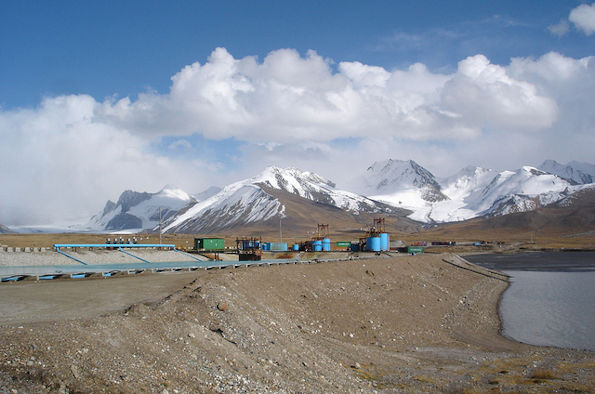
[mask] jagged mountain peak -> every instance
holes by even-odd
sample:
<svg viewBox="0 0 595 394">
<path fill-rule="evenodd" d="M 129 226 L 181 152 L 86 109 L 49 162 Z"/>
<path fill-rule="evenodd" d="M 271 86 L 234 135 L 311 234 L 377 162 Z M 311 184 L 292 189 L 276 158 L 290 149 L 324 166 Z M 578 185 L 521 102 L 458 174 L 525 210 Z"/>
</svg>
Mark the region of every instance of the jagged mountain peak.
<svg viewBox="0 0 595 394">
<path fill-rule="evenodd" d="M 227 185 L 223 189 L 211 188 L 200 199 L 196 199 L 174 185 L 167 185 L 156 193 L 141 193 L 126 189 L 116 203 L 108 200 L 102 213 L 92 219 L 104 230 L 113 230 L 154 227 L 159 221 L 159 209 L 167 232 L 214 232 L 238 226 L 269 225 L 285 215 L 288 209 L 295 214 L 296 209 L 310 210 L 314 206 L 335 212 L 341 210 L 350 215 L 369 214 L 392 214 L 403 215 L 405 210 L 412 212 L 408 218 L 424 222 L 445 222 L 463 220 L 479 216 L 494 216 L 536 209 L 559 201 L 585 187 L 545 169 L 531 166 L 523 166 L 513 171 L 497 171 L 475 166 L 467 166 L 452 176 L 438 181 L 433 174 L 412 160 L 387 160 L 375 162 L 357 179 L 369 192 L 360 194 L 338 189 L 333 182 L 316 173 L 295 168 L 266 167 L 258 175 Z M 552 160 L 543 162 L 551 167 L 559 163 Z M 584 168 L 590 169 L 588 164 L 578 163 Z"/>
<path fill-rule="evenodd" d="M 316 173 L 308 171 L 303 171 L 297 167 L 282 168 L 274 166 L 266 167 L 258 176 L 251 178 L 251 183 L 264 183 L 274 188 L 289 191 L 287 187 L 292 186 L 299 190 L 298 185 L 302 185 L 305 183 L 313 183 L 327 186 L 332 188 L 336 187 L 334 183 Z"/>
<path fill-rule="evenodd" d="M 116 204 L 109 199 L 101 213 L 92 217 L 87 227 L 92 229 L 111 230 L 148 229 L 153 228 L 160 220 L 164 220 L 195 201 L 190 195 L 178 187 L 170 185 L 167 185 L 156 193 L 138 192 L 131 190 L 125 190 L 119 197 Z"/>
<path fill-rule="evenodd" d="M 546 175 L 550 175 L 550 174 L 535 167 L 529 166 L 524 166 L 519 170 L 526 173 L 530 173 L 532 175 L 539 176 Z"/>
<path fill-rule="evenodd" d="M 250 224 L 258 221 L 265 222 L 274 218 L 285 217 L 285 205 L 277 196 L 279 191 L 289 193 L 318 204 L 336 209 L 341 209 L 355 215 L 361 212 L 375 212 L 382 213 L 399 211 L 397 209 L 351 192 L 336 189 L 334 183 L 313 172 L 301 170 L 297 168 L 281 168 L 272 166 L 266 168 L 257 176 L 236 182 L 225 187 L 218 193 L 211 197 L 196 204 L 192 207 L 174 218 L 166 226 L 164 231 L 211 231 L 215 228 L 229 228 L 233 226 Z"/>
<path fill-rule="evenodd" d="M 421 188 L 427 186 L 433 187 L 436 191 L 440 191 L 440 186 L 432 173 L 412 160 L 397 160 L 390 159 L 373 163 L 366 171 L 365 177 L 368 188 L 375 193 L 389 193 L 408 188 Z"/>
<path fill-rule="evenodd" d="M 548 159 L 541 164 L 539 168 L 544 171 L 556 175 L 569 181 L 574 184 L 589 184 L 595 182 L 595 165 L 587 163 L 572 161 L 567 164 L 562 164 L 554 160 Z"/>
<path fill-rule="evenodd" d="M 147 200 L 151 197 L 151 193 L 143 192 L 138 192 L 131 190 L 125 190 L 120 196 L 117 201 L 116 206 L 121 206 L 121 212 L 126 212 L 133 206 L 137 205 L 143 201 Z"/>
<path fill-rule="evenodd" d="M 177 199 L 185 201 L 192 201 L 193 197 L 180 188 L 174 185 L 167 184 L 158 192 L 153 195 L 168 198 Z"/>
</svg>

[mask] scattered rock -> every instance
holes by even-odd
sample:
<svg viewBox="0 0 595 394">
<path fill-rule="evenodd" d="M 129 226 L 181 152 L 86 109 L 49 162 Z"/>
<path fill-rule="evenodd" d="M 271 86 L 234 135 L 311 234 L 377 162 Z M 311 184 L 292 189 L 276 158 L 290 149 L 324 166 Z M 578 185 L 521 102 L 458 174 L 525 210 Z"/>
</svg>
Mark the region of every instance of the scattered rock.
<svg viewBox="0 0 595 394">
<path fill-rule="evenodd" d="M 77 380 L 81 378 L 81 376 L 79 368 L 75 365 L 71 365 L 70 369 L 75 379 L 77 379 Z"/>
</svg>

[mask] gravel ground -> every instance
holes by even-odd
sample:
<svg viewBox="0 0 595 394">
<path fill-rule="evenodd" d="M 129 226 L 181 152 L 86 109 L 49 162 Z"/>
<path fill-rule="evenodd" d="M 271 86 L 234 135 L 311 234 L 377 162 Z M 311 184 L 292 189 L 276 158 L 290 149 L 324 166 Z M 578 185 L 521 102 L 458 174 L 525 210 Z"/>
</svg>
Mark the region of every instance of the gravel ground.
<svg viewBox="0 0 595 394">
<path fill-rule="evenodd" d="M 536 392 L 592 392 L 595 388 L 595 358 L 593 352 L 529 346 L 499 336 L 500 324 L 496 308 L 500 294 L 508 285 L 505 277 L 473 265 L 453 255 L 420 255 L 395 258 L 230 269 L 95 280 L 54 283 L 20 283 L 0 286 L 0 298 L 16 310 L 5 309 L 0 316 L 0 392 L 189 392 L 480 392 L 493 391 Z M 18 307 L 25 293 L 29 304 L 58 298 L 68 290 L 75 301 L 77 292 L 98 297 L 94 310 L 90 305 L 83 316 L 74 318 L 67 313 L 74 305 L 55 301 L 53 314 L 46 314 L 46 319 L 36 319 L 36 312 Z M 158 289 L 148 285 L 158 276 L 162 284 Z"/>
<path fill-rule="evenodd" d="M 0 266 L 32 266 L 55 265 L 81 265 L 78 262 L 52 251 L 47 250 L 43 252 L 10 252 L 0 251 Z"/>
</svg>

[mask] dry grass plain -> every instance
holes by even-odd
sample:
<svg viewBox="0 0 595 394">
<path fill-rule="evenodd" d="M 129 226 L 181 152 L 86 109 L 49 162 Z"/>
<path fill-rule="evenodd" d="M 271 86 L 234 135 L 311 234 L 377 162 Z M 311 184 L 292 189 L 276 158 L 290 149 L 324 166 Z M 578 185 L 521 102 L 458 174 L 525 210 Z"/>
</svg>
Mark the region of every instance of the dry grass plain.
<svg viewBox="0 0 595 394">
<path fill-rule="evenodd" d="M 438 248 L 437 251 L 467 252 L 482 251 L 513 251 L 521 248 L 533 250 L 550 249 L 595 249 L 595 231 L 586 231 L 579 229 L 560 231 L 540 231 L 505 229 L 478 229 L 470 225 L 459 224 L 451 226 L 428 229 L 417 232 L 402 232 L 396 231 L 390 232 L 392 240 L 402 240 L 407 243 L 441 241 L 471 242 L 480 241 L 495 243 L 500 242 L 505 243 L 500 247 L 496 246 Z M 113 238 L 114 234 L 64 233 L 59 234 L 0 234 L 0 245 L 16 247 L 50 247 L 54 244 L 61 243 L 104 243 L 107 237 Z M 178 249 L 192 249 L 195 237 L 221 237 L 225 239 L 225 246 L 234 247 L 236 238 L 249 237 L 260 237 L 264 240 L 276 242 L 280 240 L 279 230 L 248 229 L 243 232 L 237 231 L 225 232 L 217 234 L 162 234 L 162 244 L 175 244 Z M 356 241 L 360 236 L 364 236 L 364 232 L 359 229 L 346 231 L 334 231 L 331 224 L 331 241 Z M 283 234 L 283 241 L 288 243 L 301 242 L 309 239 L 309 234 L 302 234 L 286 229 Z M 159 234 L 136 234 L 138 238 L 143 237 L 142 243 L 159 243 Z M 122 234 L 123 239 L 133 236 Z"/>
</svg>

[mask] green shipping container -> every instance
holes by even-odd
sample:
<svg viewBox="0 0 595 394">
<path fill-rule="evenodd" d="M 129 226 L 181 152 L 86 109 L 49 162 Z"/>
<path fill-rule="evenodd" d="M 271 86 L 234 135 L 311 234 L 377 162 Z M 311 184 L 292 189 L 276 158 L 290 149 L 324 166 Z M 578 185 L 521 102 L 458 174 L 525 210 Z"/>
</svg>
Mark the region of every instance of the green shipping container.
<svg viewBox="0 0 595 394">
<path fill-rule="evenodd" d="M 194 248 L 197 250 L 224 250 L 224 238 L 194 238 Z"/>
<path fill-rule="evenodd" d="M 349 241 L 340 241 L 335 243 L 338 248 L 349 248 L 351 246 L 351 242 Z"/>
<path fill-rule="evenodd" d="M 410 253 L 423 253 L 424 251 L 424 247 L 420 246 L 410 246 L 407 249 L 409 254 Z"/>
</svg>

